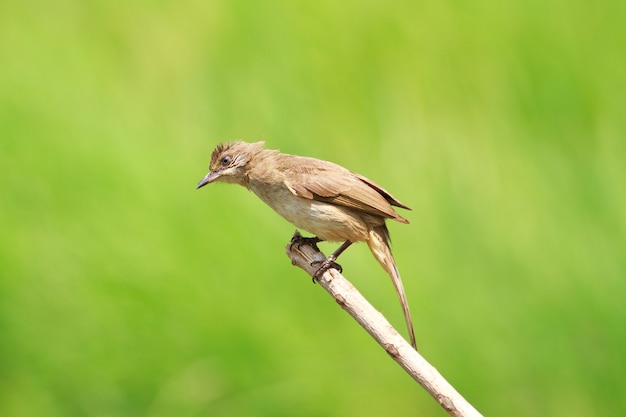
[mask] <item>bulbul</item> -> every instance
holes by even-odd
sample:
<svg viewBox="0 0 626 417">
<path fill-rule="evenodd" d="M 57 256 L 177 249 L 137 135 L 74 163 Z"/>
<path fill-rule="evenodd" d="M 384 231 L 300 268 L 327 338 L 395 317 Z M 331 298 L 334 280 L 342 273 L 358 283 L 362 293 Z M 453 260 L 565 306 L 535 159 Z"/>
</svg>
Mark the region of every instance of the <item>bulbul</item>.
<svg viewBox="0 0 626 417">
<path fill-rule="evenodd" d="M 314 241 L 344 242 L 331 256 L 324 266 L 328 267 L 351 243 L 363 241 L 367 243 L 373 255 L 390 276 L 401 303 L 412 346 L 416 347 L 413 325 L 403 285 L 389 245 L 390 237 L 385 221 L 391 219 L 406 224 L 410 223 L 395 211 L 393 206 L 410 209 L 373 181 L 331 162 L 308 157 L 285 154 L 275 150 L 264 149 L 264 142 L 249 143 L 240 141 L 218 145 L 212 152 L 209 173 L 198 183 L 197 189 L 216 181 L 238 184 L 247 188 L 253 192 L 275 211 L 298 228 L 303 229 L 315 235 Z"/>
</svg>

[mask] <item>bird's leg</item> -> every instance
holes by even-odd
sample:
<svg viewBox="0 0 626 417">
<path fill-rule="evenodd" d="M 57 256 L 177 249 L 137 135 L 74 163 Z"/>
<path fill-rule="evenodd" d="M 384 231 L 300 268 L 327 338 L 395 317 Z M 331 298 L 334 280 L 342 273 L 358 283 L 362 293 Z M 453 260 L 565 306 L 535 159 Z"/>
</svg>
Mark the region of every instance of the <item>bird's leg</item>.
<svg viewBox="0 0 626 417">
<path fill-rule="evenodd" d="M 340 272 L 342 272 L 342 267 L 338 264 L 334 262 L 339 256 L 342 253 L 350 246 L 353 242 L 347 239 L 342 245 L 329 256 L 326 260 L 322 262 L 320 266 L 314 275 L 314 280 L 319 277 L 325 272 L 329 269 L 332 268 L 336 269 Z"/>
</svg>

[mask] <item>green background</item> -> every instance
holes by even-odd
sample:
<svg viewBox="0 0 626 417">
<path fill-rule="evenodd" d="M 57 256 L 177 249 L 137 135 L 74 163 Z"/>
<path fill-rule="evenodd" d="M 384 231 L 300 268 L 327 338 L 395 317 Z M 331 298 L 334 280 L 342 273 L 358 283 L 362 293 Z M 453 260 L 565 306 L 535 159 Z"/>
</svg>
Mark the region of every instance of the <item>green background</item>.
<svg viewBox="0 0 626 417">
<path fill-rule="evenodd" d="M 265 140 L 269 148 L 335 161 L 380 183 L 414 210 L 401 212 L 412 224 L 390 224 L 396 258 L 408 293 L 421 352 L 481 413 L 494 416 L 623 416 L 626 412 L 626 191 L 626 58 L 626 7 L 624 1 L 399 2 L 355 1 L 292 2 L 212 1 L 4 1 L 0 5 L 0 406 L 1 416 L 348 416 L 445 415 L 438 405 L 385 354 L 304 272 L 292 266 L 283 249 L 295 229 L 243 188 L 219 184 L 195 190 L 217 142 L 236 139 Z M 402 315 L 388 277 L 361 243 L 342 256 L 345 275 L 404 333 Z"/>
</svg>

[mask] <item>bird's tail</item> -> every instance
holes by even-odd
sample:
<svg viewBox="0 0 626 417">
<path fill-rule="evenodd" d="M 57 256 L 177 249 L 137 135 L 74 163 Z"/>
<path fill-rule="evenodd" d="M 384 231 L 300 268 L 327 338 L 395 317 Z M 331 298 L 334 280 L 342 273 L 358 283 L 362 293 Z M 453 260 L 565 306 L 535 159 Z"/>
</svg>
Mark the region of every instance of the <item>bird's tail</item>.
<svg viewBox="0 0 626 417">
<path fill-rule="evenodd" d="M 395 289 L 399 298 L 404 315 L 408 330 L 412 346 L 417 350 L 412 320 L 410 313 L 407 299 L 405 293 L 400 275 L 395 263 L 389 244 L 390 238 L 388 230 L 385 224 L 372 228 L 369 233 L 370 237 L 368 244 L 371 251 L 374 256 L 390 276 Z"/>
</svg>

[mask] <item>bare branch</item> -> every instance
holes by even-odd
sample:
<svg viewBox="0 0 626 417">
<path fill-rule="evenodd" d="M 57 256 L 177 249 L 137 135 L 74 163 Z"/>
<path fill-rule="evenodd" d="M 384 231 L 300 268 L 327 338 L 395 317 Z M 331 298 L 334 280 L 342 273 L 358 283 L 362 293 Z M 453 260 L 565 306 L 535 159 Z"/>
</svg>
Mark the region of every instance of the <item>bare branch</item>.
<svg viewBox="0 0 626 417">
<path fill-rule="evenodd" d="M 358 290 L 335 269 L 329 269 L 320 277 L 316 279 L 323 288 L 335 299 L 337 303 L 357 321 L 413 379 L 419 383 L 451 416 L 460 417 L 476 417 L 482 415 L 454 389 L 433 366 L 428 363 L 393 327 L 380 312 L 375 309 L 362 295 Z M 310 276 L 314 277 L 318 267 L 327 258 L 314 245 L 293 243 L 301 237 L 297 230 L 291 242 L 286 248 L 287 254 L 291 259 L 293 264 L 305 270 Z"/>
</svg>

